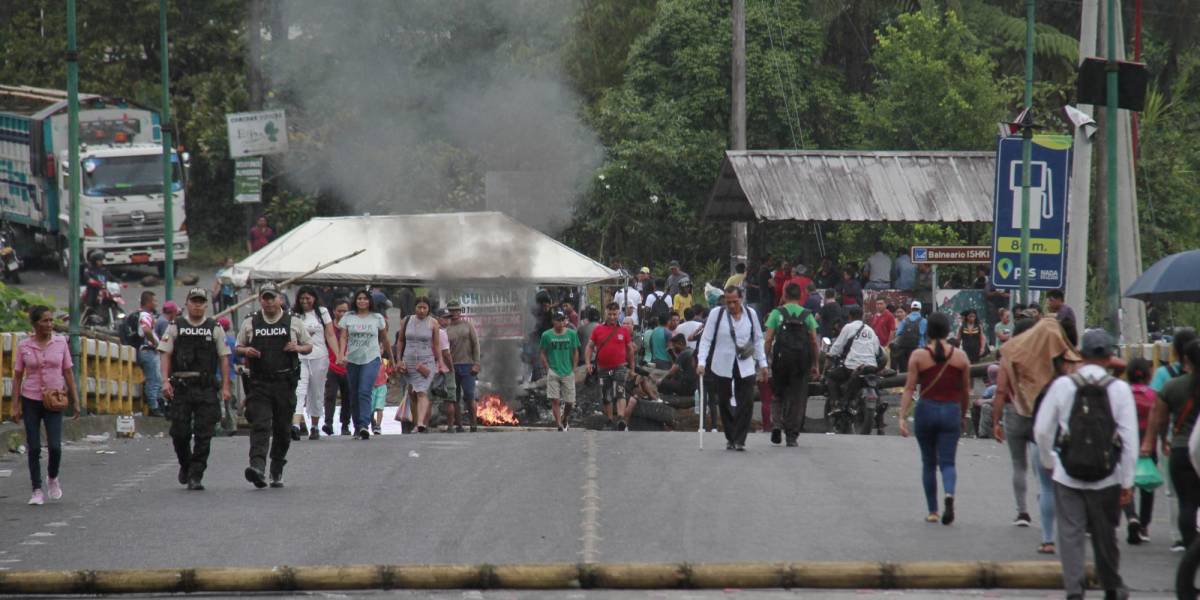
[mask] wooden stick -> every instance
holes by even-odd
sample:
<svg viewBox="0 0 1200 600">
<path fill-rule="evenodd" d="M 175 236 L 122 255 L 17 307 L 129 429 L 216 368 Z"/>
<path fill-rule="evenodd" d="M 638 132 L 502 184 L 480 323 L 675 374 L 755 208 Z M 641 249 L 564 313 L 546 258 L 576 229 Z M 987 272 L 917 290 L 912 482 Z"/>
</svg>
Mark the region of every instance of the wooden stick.
<svg viewBox="0 0 1200 600">
<path fill-rule="evenodd" d="M 365 252 L 365 247 L 342 257 L 326 263 L 320 263 L 312 269 L 302 274 L 278 283 L 275 285 L 282 287 L 289 285 L 294 282 L 334 265 L 338 264 Z M 222 316 L 232 313 L 241 307 L 257 299 L 257 295 L 252 295 L 236 304 L 221 311 L 213 316 L 214 319 L 218 319 Z"/>
</svg>

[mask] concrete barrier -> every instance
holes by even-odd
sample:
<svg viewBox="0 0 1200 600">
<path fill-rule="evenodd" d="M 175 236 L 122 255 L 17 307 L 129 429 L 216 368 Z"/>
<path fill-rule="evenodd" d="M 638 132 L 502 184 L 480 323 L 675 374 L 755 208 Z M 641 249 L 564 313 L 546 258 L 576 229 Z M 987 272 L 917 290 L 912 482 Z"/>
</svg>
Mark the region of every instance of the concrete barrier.
<svg viewBox="0 0 1200 600">
<path fill-rule="evenodd" d="M 735 588 L 948 589 L 994 588 L 1021 589 L 1061 589 L 1061 570 L 1058 561 L 1000 562 L 852 562 L 645 563 L 470 565 L 385 565 L 116 570 L 106 571 L 0 571 L 0 595 L 21 595 L 284 592 L 344 590 L 435 589 L 723 589 Z"/>
</svg>

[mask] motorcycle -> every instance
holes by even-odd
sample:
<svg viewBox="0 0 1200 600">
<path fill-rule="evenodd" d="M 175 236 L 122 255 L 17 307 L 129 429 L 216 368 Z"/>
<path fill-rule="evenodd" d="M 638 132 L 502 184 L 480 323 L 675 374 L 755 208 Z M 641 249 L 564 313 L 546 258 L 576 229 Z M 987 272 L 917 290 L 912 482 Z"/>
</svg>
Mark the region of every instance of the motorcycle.
<svg viewBox="0 0 1200 600">
<path fill-rule="evenodd" d="M 855 394 L 839 393 L 837 403 L 826 402 L 825 415 L 828 430 L 840 434 L 857 433 L 861 435 L 869 435 L 873 428 L 878 435 L 883 435 L 883 421 L 881 417 L 886 411 L 889 405 L 880 398 L 880 383 L 883 377 L 896 374 L 890 369 L 881 369 L 877 366 L 864 366 L 852 371 L 847 370 L 841 363 L 838 357 L 829 355 L 828 350 L 831 345 L 828 338 L 824 338 L 822 352 L 825 356 L 827 364 L 824 377 L 827 393 L 836 386 L 839 391 L 846 389 L 849 378 L 858 378 L 858 390 Z"/>
<path fill-rule="evenodd" d="M 20 270 L 22 266 L 22 262 L 16 252 L 15 247 L 15 233 L 6 220 L 0 228 L 0 269 L 2 269 L 4 281 L 15 284 L 20 284 Z"/>
<path fill-rule="evenodd" d="M 103 277 L 91 277 L 81 289 L 81 305 L 85 306 L 81 321 L 86 326 L 115 329 L 125 317 L 125 301 L 122 295 L 123 284 L 115 281 L 109 281 Z M 87 304 L 89 288 L 96 290 L 92 304 Z"/>
</svg>

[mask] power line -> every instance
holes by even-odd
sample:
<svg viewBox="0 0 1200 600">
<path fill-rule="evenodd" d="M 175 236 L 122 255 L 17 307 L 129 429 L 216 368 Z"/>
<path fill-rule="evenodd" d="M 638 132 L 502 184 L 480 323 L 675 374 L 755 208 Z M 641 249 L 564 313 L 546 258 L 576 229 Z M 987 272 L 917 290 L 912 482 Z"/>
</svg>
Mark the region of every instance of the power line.
<svg viewBox="0 0 1200 600">
<path fill-rule="evenodd" d="M 782 96 L 786 122 L 791 136 L 793 146 L 797 148 L 802 147 L 797 140 L 796 128 L 793 124 L 793 119 L 788 98 L 788 92 L 783 79 L 782 73 L 775 55 L 775 47 L 773 31 L 770 18 L 766 19 L 770 48 L 770 52 L 771 56 L 770 60 L 780 86 L 780 92 Z M 799 126 L 798 114 L 794 125 Z"/>
</svg>

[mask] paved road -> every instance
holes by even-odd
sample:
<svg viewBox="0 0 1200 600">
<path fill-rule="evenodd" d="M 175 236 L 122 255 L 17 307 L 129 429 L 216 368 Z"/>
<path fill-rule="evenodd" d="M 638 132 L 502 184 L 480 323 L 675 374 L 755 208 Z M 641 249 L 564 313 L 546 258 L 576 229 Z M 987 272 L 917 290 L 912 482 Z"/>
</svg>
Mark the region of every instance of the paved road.
<svg viewBox="0 0 1200 600">
<path fill-rule="evenodd" d="M 22 282 L 15 287 L 50 298 L 59 306 L 64 306 L 68 303 L 67 289 L 68 285 L 67 278 L 55 269 L 26 269 L 21 274 Z M 155 287 L 145 288 L 141 282 L 143 277 L 154 274 L 154 269 L 149 267 L 114 268 L 114 275 L 127 286 L 122 294 L 130 308 L 137 306 L 141 291 L 145 289 L 153 289 L 161 297 L 163 293 L 163 286 L 160 281 Z M 200 279 L 200 284 L 211 288 L 216 268 L 198 267 L 187 262 L 177 269 L 177 278 L 187 275 L 196 274 Z M 178 303 L 187 291 L 187 286 L 177 284 L 174 298 Z"/>
<path fill-rule="evenodd" d="M 0 513 L 3 517 L 0 569 L 288 565 L 367 563 L 489 563 L 602 561 L 901 560 L 1036 560 L 1037 530 L 1013 528 L 1008 456 L 1003 447 L 990 441 L 965 440 L 959 453 L 958 521 L 951 527 L 925 524 L 916 443 L 897 437 L 804 435 L 797 450 L 769 446 L 765 435 L 755 434 L 746 453 L 726 452 L 719 434 L 707 434 L 705 451 L 697 451 L 697 434 L 592 432 L 572 431 L 378 437 L 366 443 L 341 437 L 294 443 L 283 490 L 255 490 L 242 479 L 248 441 L 243 437 L 216 439 L 205 493 L 187 492 L 174 482 L 176 468 L 168 440 L 153 438 L 77 444 L 66 450 L 62 475 L 67 495 L 63 501 L 42 507 L 24 506 L 29 490 L 21 457 L 0 458 L 0 468 L 13 471 L 0 479 Z M 1151 545 L 1138 547 L 1121 545 L 1124 575 L 1133 588 L 1159 596 L 1170 588 L 1177 556 L 1168 552 L 1165 504 L 1161 497 Z M 631 597 L 588 591 L 578 598 Z M 901 597 L 956 597 L 938 592 Z M 490 591 L 483 598 L 518 597 Z M 1048 597 L 1041 591 L 1015 597 Z M 687 597 L 717 597 L 689 592 Z"/>
</svg>

